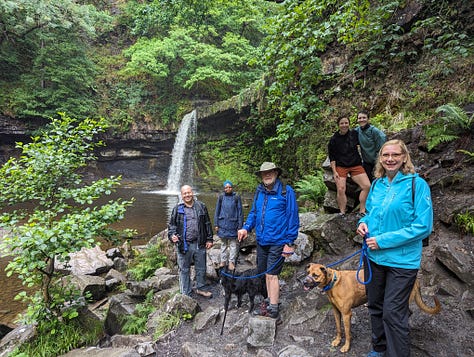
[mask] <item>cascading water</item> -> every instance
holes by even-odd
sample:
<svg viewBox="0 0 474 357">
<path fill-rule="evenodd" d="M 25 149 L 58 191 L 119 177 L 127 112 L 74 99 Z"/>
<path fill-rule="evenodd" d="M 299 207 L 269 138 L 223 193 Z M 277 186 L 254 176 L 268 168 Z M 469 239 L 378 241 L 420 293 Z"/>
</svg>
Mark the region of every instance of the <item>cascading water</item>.
<svg viewBox="0 0 474 357">
<path fill-rule="evenodd" d="M 196 131 L 196 110 L 194 110 L 184 116 L 177 134 L 172 152 L 172 159 L 168 175 L 166 190 L 167 193 L 172 194 L 178 194 L 183 183 L 192 185 L 193 171 L 193 141 Z"/>
</svg>

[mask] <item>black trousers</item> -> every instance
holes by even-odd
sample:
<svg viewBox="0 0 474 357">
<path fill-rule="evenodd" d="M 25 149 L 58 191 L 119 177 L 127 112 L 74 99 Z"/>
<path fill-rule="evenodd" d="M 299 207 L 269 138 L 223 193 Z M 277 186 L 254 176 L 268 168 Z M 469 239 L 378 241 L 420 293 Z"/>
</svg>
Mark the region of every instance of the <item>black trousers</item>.
<svg viewBox="0 0 474 357">
<path fill-rule="evenodd" d="M 372 164 L 364 162 L 363 161 L 362 165 L 371 183 L 374 179 L 374 172 L 375 164 Z"/>
<path fill-rule="evenodd" d="M 389 267 L 376 264 L 370 260 L 370 265 L 372 272 L 372 279 L 366 286 L 368 298 L 368 309 L 370 314 L 372 331 L 372 341 L 373 349 L 378 352 L 385 351 L 385 357 L 410 357 L 409 314 L 409 300 L 410 294 L 417 276 L 418 269 L 406 269 Z M 369 277 L 367 262 L 364 266 L 365 277 Z"/>
</svg>

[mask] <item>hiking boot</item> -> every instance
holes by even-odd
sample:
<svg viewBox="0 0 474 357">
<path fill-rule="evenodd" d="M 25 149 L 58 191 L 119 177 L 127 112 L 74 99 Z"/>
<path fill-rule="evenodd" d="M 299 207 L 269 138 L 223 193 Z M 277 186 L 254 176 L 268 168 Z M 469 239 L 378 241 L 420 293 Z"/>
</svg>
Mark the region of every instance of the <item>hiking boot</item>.
<svg viewBox="0 0 474 357">
<path fill-rule="evenodd" d="M 268 313 L 267 309 L 268 307 L 268 302 L 265 300 L 263 300 L 260 305 L 260 306 L 255 309 L 252 313 L 255 316 L 266 316 Z"/>
<path fill-rule="evenodd" d="M 371 350 L 367 356 L 368 357 L 383 357 L 385 356 L 385 352 L 384 351 L 380 352 L 374 351 L 376 350 Z"/>
<path fill-rule="evenodd" d="M 282 320 L 278 309 L 267 309 L 267 314 L 262 316 L 271 318 L 275 320 L 276 320 L 276 324 L 278 325 L 282 323 Z"/>
<path fill-rule="evenodd" d="M 212 298 L 212 293 L 208 291 L 196 289 L 195 292 L 198 295 L 208 298 Z"/>
</svg>

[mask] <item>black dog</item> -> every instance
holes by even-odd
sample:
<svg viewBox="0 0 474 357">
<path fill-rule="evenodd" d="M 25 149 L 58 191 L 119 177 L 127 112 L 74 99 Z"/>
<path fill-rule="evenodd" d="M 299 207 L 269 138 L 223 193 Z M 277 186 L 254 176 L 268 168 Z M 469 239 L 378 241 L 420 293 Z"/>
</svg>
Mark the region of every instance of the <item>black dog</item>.
<svg viewBox="0 0 474 357">
<path fill-rule="evenodd" d="M 267 293 L 265 279 L 264 275 L 253 278 L 249 278 L 257 275 L 257 269 L 249 269 L 242 272 L 235 272 L 234 278 L 232 276 L 232 272 L 226 268 L 221 271 L 221 283 L 224 289 L 225 295 L 225 300 L 224 307 L 226 312 L 228 309 L 232 294 L 237 295 L 237 307 L 240 308 L 242 303 L 242 299 L 245 293 L 247 293 L 249 297 L 249 313 L 254 309 L 255 301 L 255 296 L 260 295 L 267 299 Z"/>
</svg>

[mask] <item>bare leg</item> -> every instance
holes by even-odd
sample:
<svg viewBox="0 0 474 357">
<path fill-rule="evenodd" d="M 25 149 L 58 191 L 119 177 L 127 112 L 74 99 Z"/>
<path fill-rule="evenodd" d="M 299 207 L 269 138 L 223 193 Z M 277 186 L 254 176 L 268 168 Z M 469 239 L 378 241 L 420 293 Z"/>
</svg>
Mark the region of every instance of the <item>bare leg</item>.
<svg viewBox="0 0 474 357">
<path fill-rule="evenodd" d="M 368 177 L 364 172 L 363 174 L 357 175 L 352 177 L 352 179 L 361 189 L 359 196 L 359 201 L 360 205 L 359 210 L 362 214 L 366 212 L 366 208 L 365 207 L 366 201 L 370 188 L 370 181 Z"/>
<path fill-rule="evenodd" d="M 270 304 L 278 304 L 279 302 L 279 297 L 280 291 L 279 284 L 279 280 L 277 275 L 272 275 L 266 274 L 266 283 L 268 294 L 270 300 Z"/>
<path fill-rule="evenodd" d="M 346 188 L 346 182 L 347 178 L 340 177 L 335 180 L 337 189 L 337 196 L 336 198 L 337 202 L 340 212 L 344 214 L 346 213 L 347 199 L 346 192 L 345 194 Z"/>
</svg>

